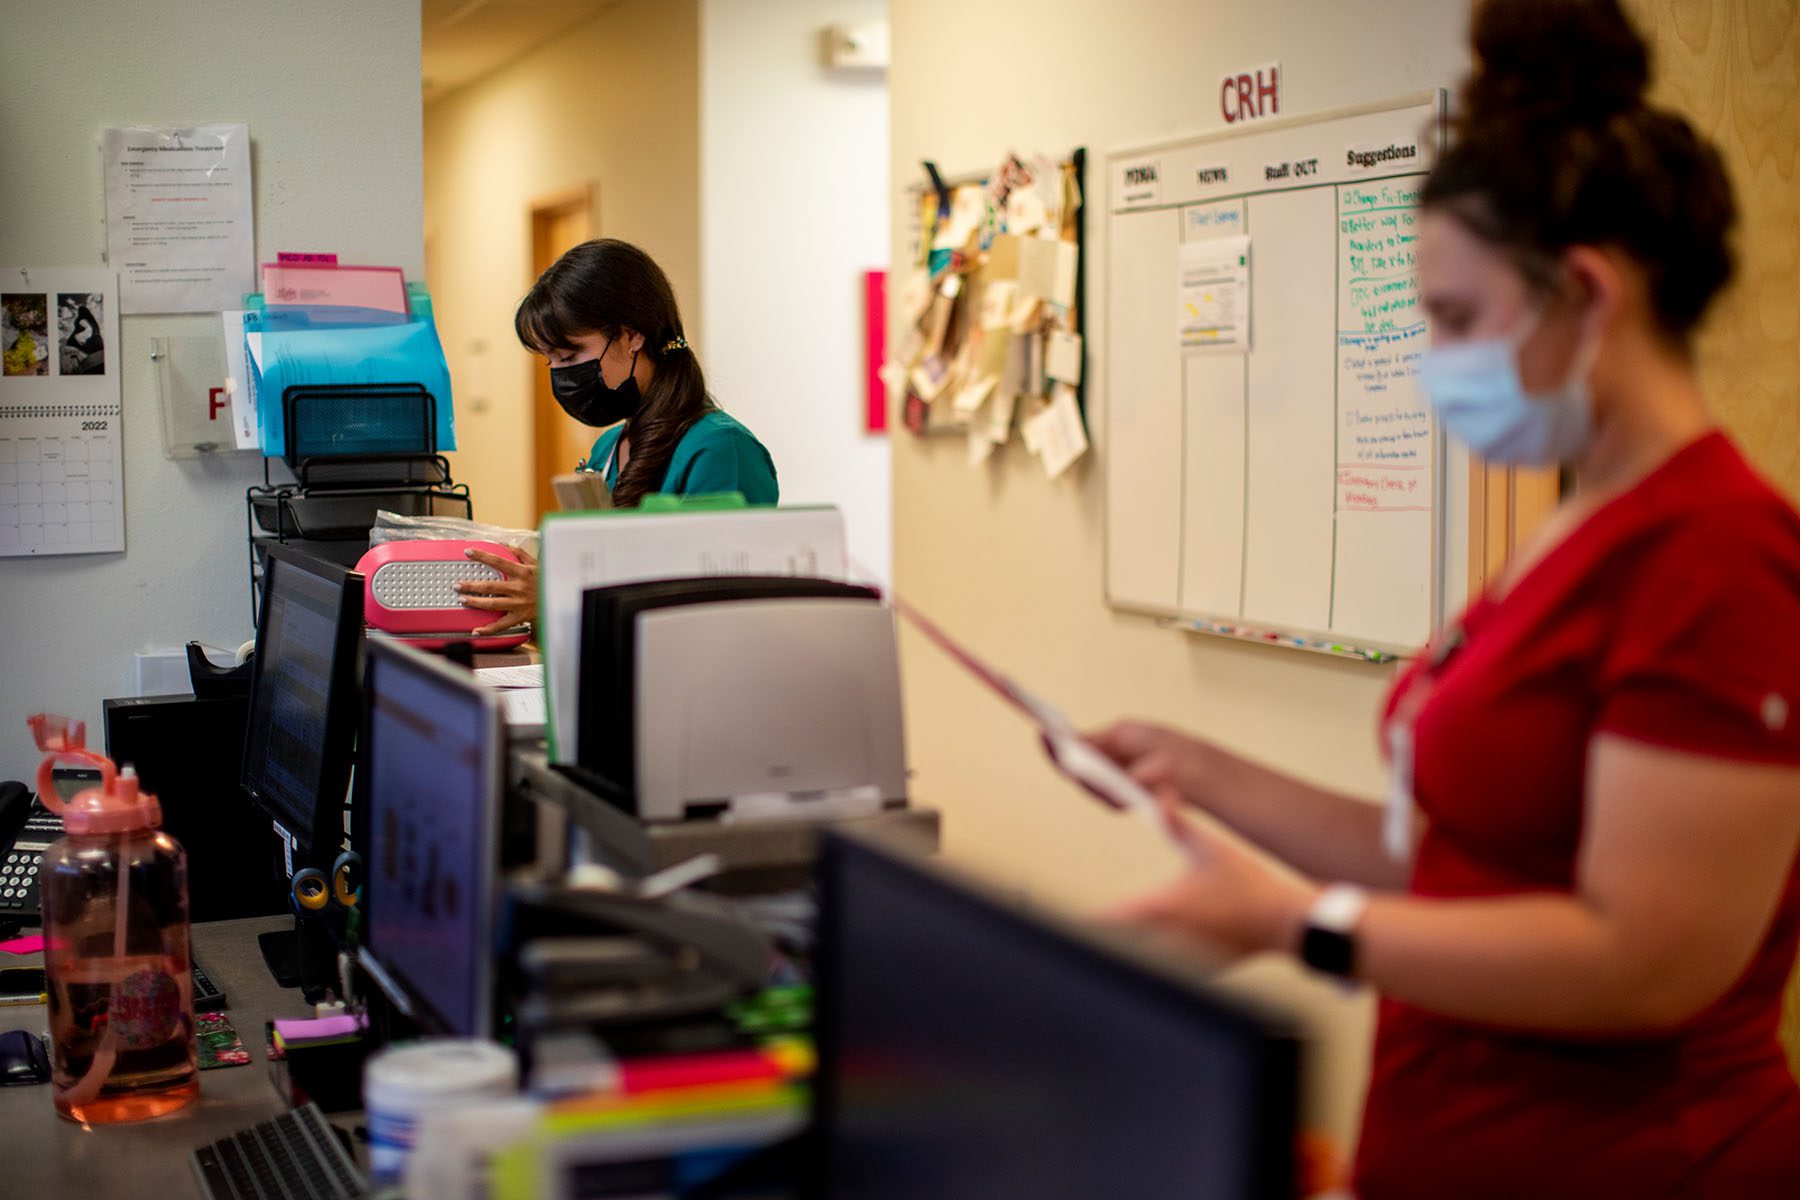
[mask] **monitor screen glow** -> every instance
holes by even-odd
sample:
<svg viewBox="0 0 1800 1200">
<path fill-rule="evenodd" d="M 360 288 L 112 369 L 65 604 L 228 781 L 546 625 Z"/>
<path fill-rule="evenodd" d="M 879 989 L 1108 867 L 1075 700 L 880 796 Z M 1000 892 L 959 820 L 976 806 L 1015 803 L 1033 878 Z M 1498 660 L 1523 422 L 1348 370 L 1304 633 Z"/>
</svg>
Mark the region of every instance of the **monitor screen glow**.
<svg viewBox="0 0 1800 1200">
<path fill-rule="evenodd" d="M 442 1031 L 462 1036 L 485 1036 L 491 982 L 490 918 L 497 857 L 498 761 L 504 743 L 493 701 L 474 681 L 455 678 L 452 666 L 416 662 L 417 654 L 383 646 L 369 653 L 364 795 L 368 804 L 365 896 L 370 951 Z"/>
<path fill-rule="evenodd" d="M 255 801 L 308 850 L 322 829 L 327 837 L 340 825 L 356 725 L 356 656 L 361 637 L 361 576 L 321 562 L 315 570 L 290 557 L 272 555 L 268 558 L 242 769 L 242 784 Z M 312 855 L 331 859 L 340 837 Z"/>
</svg>

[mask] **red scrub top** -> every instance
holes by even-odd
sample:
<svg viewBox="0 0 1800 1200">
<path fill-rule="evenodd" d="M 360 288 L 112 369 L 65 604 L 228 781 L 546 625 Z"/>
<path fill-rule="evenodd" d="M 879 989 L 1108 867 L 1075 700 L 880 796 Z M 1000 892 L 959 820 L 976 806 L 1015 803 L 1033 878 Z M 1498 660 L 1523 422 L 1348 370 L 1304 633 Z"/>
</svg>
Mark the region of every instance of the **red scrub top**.
<svg viewBox="0 0 1800 1200">
<path fill-rule="evenodd" d="M 1597 511 L 1496 601 L 1476 601 L 1444 644 L 1457 648 L 1421 660 L 1398 681 L 1387 712 L 1415 712 L 1414 797 L 1429 822 L 1414 864 L 1409 891 L 1426 897 L 1479 897 L 1574 890 L 1590 740 L 1605 733 L 1711 758 L 1800 765 L 1800 514 L 1758 476 L 1726 438 L 1715 432 L 1689 445 L 1628 492 Z M 1800 885 L 1792 868 L 1779 909 L 1744 974 L 1726 995 L 1673 1033 L 1615 1038 L 1516 1032 L 1446 1019 L 1403 1003 L 1382 1002 L 1355 1179 L 1361 1200 L 1591 1197 L 1800 1197 L 1800 1095 L 1777 1038 L 1783 990 L 1800 944 Z"/>
</svg>

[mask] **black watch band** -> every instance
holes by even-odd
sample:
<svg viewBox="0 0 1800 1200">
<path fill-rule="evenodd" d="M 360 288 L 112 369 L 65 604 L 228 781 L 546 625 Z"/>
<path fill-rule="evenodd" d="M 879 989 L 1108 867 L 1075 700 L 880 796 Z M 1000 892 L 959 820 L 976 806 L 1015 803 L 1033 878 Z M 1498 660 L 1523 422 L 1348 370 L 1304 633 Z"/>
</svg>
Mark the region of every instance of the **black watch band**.
<svg viewBox="0 0 1800 1200">
<path fill-rule="evenodd" d="M 1304 931 L 1301 948 L 1301 959 L 1307 966 L 1322 972 L 1346 978 L 1354 977 L 1355 967 L 1355 939 L 1353 934 L 1309 926 Z"/>
<path fill-rule="evenodd" d="M 1367 903 L 1367 896 L 1361 889 L 1348 885 L 1336 885 L 1325 890 L 1308 912 L 1301 939 L 1300 958 L 1308 966 L 1321 972 L 1344 978 L 1353 978 L 1356 970 L 1356 926 Z"/>
</svg>

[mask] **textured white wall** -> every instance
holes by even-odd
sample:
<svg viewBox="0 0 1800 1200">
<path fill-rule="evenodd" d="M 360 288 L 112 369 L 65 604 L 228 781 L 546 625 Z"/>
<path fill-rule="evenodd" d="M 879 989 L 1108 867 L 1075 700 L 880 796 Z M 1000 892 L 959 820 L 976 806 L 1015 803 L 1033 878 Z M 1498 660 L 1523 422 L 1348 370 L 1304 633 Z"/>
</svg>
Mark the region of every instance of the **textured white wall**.
<svg viewBox="0 0 1800 1200">
<path fill-rule="evenodd" d="M 891 556 L 890 437 L 863 432 L 866 400 L 862 272 L 885 265 L 888 252 L 888 92 L 885 77 L 829 75 L 819 62 L 820 33 L 832 24 L 862 25 L 886 20 L 887 0 L 703 0 L 701 14 L 701 287 L 707 343 L 699 348 L 714 395 L 768 446 L 778 467 L 783 503 L 831 503 L 844 510 L 850 553 L 860 566 L 886 580 Z"/>
<path fill-rule="evenodd" d="M 913 180 L 924 157 L 953 173 L 985 169 L 1009 148 L 1058 154 L 1080 144 L 1090 150 L 1087 276 L 1090 422 L 1097 452 L 1073 477 L 1050 483 L 1016 444 L 992 472 L 970 471 L 960 439 L 919 440 L 895 435 L 895 588 L 952 630 L 1090 723 L 1133 712 L 1184 725 L 1266 761 L 1372 797 L 1381 794 L 1374 723 L 1387 672 L 1325 658 L 1181 635 L 1139 617 L 1110 612 L 1103 597 L 1103 473 L 1132 466 L 1108 461 L 1103 443 L 1107 341 L 1103 156 L 1110 148 L 1223 127 L 1216 94 L 1226 72 L 1279 60 L 1284 70 L 1284 114 L 1308 113 L 1455 83 L 1465 66 L 1465 4 L 1426 0 L 1355 4 L 1289 0 L 1239 6 L 1214 0 L 1134 0 L 1100 7 L 1080 0 L 905 0 L 892 8 L 892 160 L 895 190 Z M 1140 890 L 1176 866 L 1140 823 L 1112 819 L 1054 776 L 1020 723 L 934 650 L 909 633 L 903 647 L 914 796 L 945 811 L 947 854 L 1048 902 L 1086 908 Z M 1236 977 L 1241 986 L 1271 993 L 1306 1015 L 1316 1036 L 1311 1114 L 1318 1124 L 1348 1138 L 1361 1105 L 1369 1006 L 1287 969 L 1257 966 Z M 895 207 L 892 258 L 904 262 L 906 213 Z"/>
<path fill-rule="evenodd" d="M 285 249 L 337 251 L 345 261 L 389 263 L 421 275 L 420 16 L 418 0 L 275 2 L 271 0 L 176 0 L 135 4 L 106 0 L 12 0 L 0 45 L 0 263 L 12 265 L 96 265 L 103 261 L 105 220 L 98 136 L 105 125 L 246 122 L 251 133 L 258 261 Z M 150 337 L 217 334 L 217 317 L 125 317 L 121 328 L 127 549 L 123 555 L 0 560 L 0 778 L 30 777 L 38 760 L 24 721 L 29 712 L 47 709 L 89 719 L 98 744 L 100 700 L 129 692 L 133 651 L 195 639 L 232 647 L 251 636 L 243 491 L 260 473 L 253 459 L 178 464 L 163 457 L 160 410 L 148 355 Z"/>
</svg>

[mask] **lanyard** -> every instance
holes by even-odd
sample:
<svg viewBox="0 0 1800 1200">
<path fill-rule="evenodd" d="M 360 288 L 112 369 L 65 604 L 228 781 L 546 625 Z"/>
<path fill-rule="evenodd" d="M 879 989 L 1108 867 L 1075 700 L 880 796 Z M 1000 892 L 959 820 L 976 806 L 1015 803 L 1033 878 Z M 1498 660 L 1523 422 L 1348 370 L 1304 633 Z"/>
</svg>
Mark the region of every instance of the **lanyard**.
<svg viewBox="0 0 1800 1200">
<path fill-rule="evenodd" d="M 1407 684 L 1384 730 L 1389 756 L 1389 786 L 1383 824 L 1383 844 L 1388 856 L 1403 863 L 1411 854 L 1414 819 L 1417 808 L 1415 785 L 1416 740 L 1415 731 L 1418 718 L 1445 667 L 1466 644 L 1465 629 L 1460 625 L 1451 629 L 1433 651 L 1424 669 Z"/>
<path fill-rule="evenodd" d="M 591 464 L 590 460 L 584 459 L 577 463 L 575 470 L 579 472 L 585 471 L 599 473 L 609 489 L 614 485 L 606 479 L 613 471 L 619 447 L 618 441 L 615 441 L 604 462 L 597 467 Z"/>
</svg>

